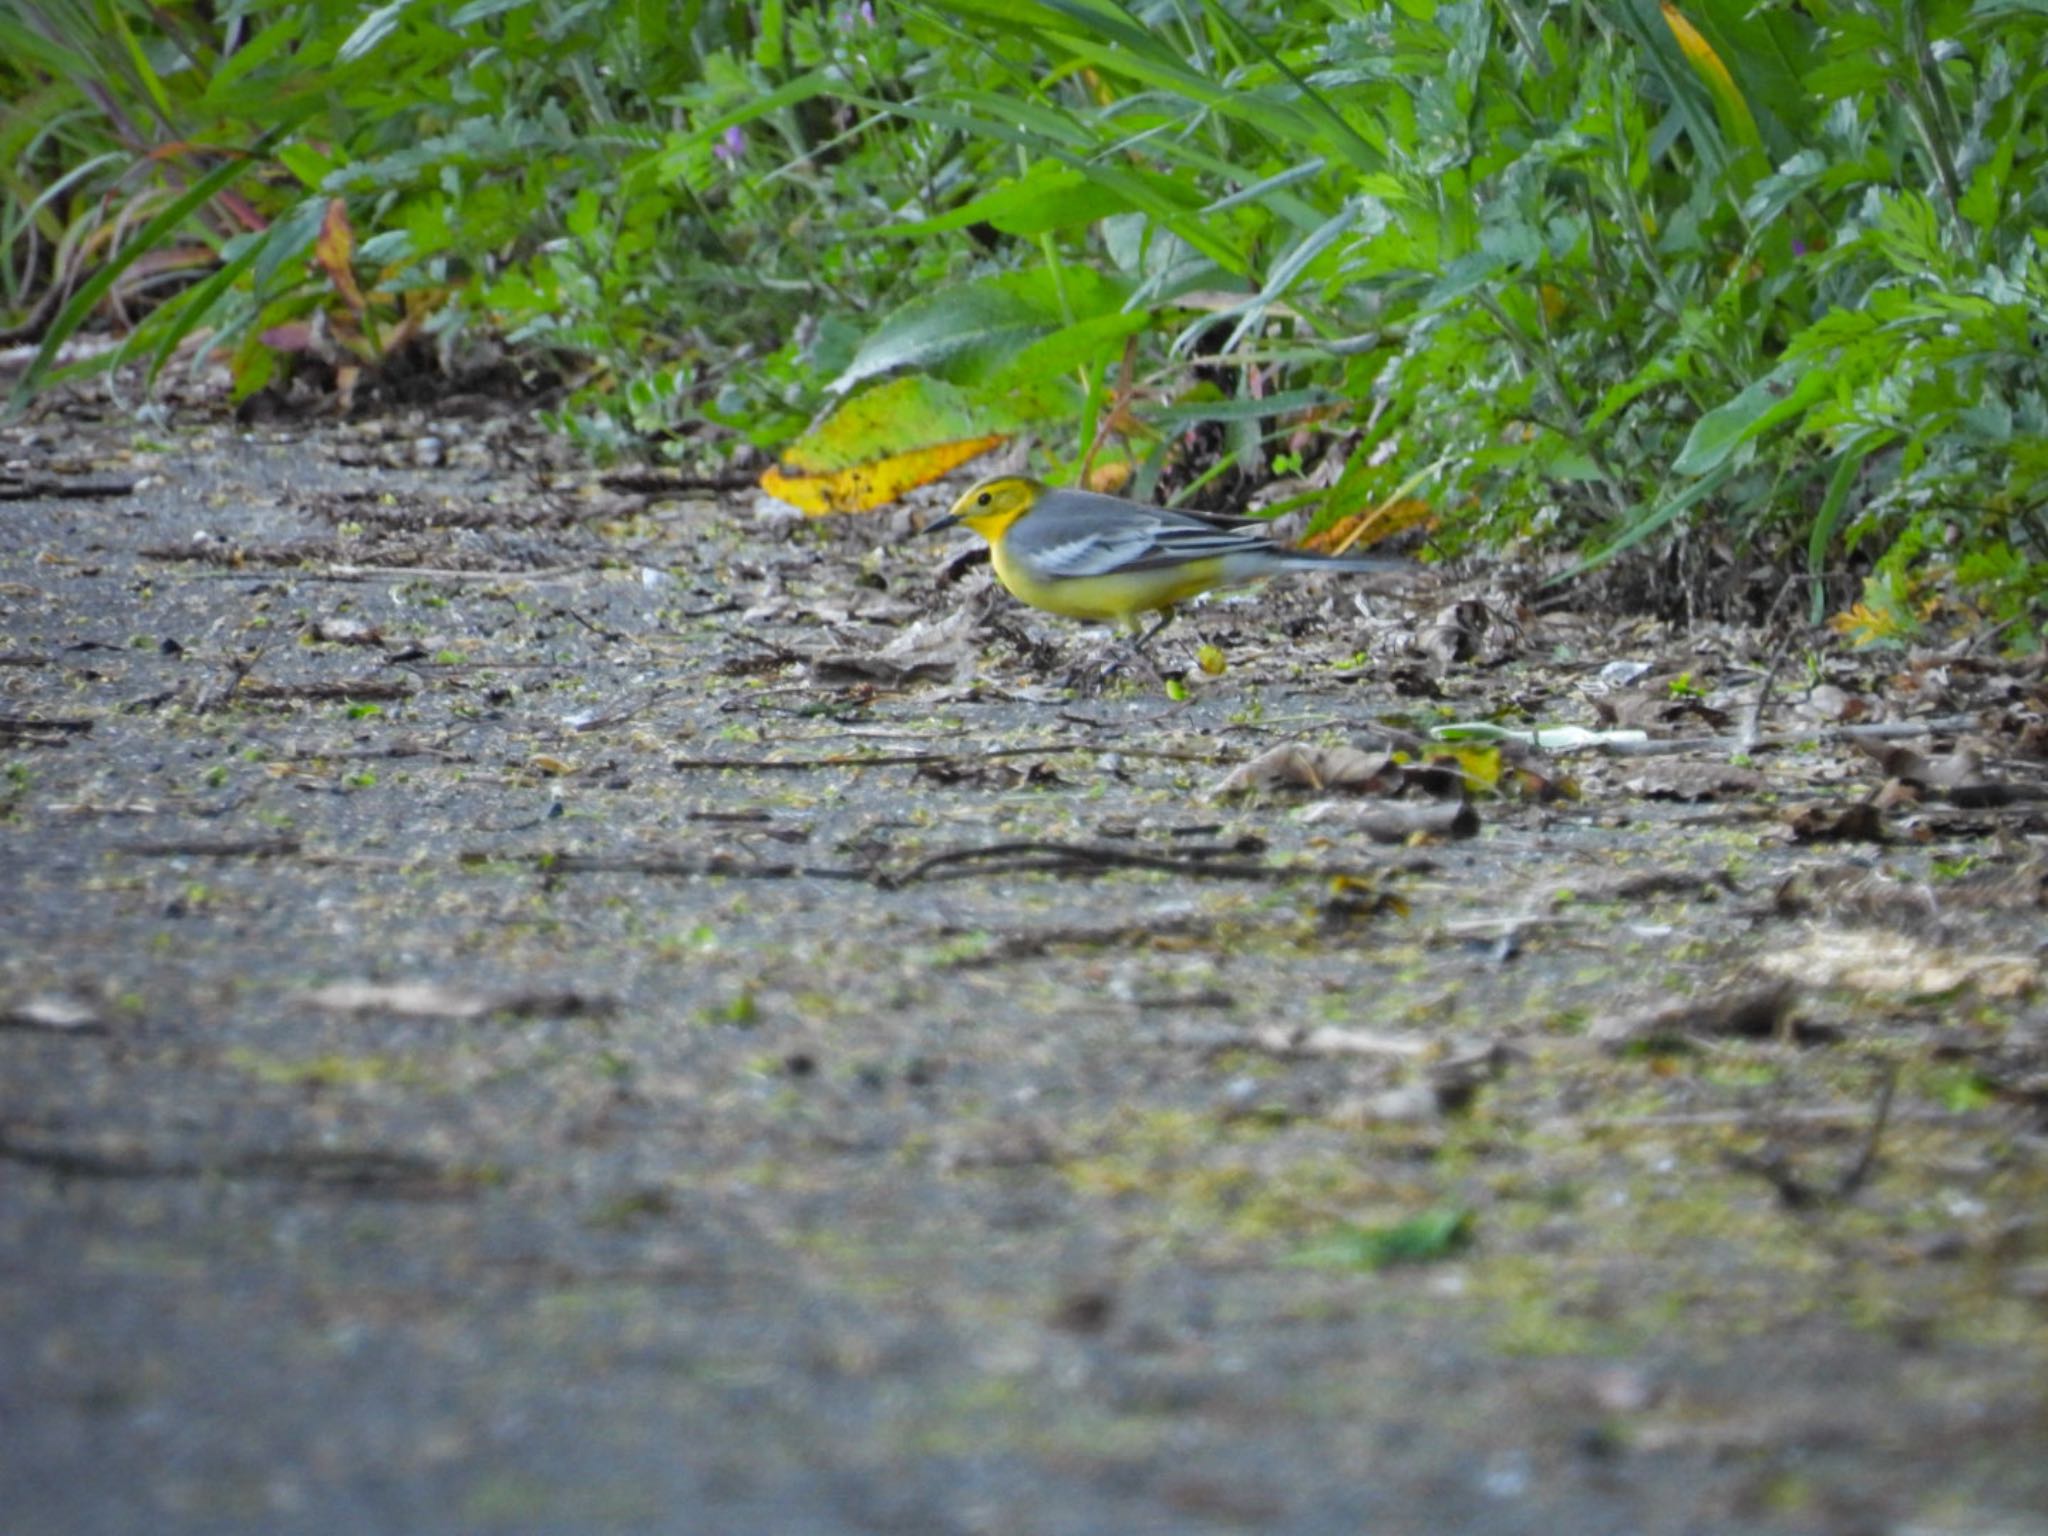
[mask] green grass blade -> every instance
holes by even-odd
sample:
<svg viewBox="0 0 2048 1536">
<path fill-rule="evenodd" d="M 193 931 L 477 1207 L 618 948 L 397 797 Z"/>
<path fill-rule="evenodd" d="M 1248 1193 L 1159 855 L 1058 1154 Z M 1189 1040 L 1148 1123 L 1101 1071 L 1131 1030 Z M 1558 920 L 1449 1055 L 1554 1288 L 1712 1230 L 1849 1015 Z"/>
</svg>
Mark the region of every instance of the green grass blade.
<svg viewBox="0 0 2048 1536">
<path fill-rule="evenodd" d="M 1825 561 L 1857 474 L 1867 457 L 1890 440 L 1892 434 L 1886 433 L 1845 448 L 1838 459 L 1809 538 L 1808 563 L 1811 582 L 1810 622 L 1817 624 L 1824 618 L 1826 603 L 1824 579 Z"/>
<path fill-rule="evenodd" d="M 145 253 L 154 249 L 193 213 L 262 162 L 289 125 L 282 124 L 266 132 L 245 153 L 222 164 L 196 182 L 141 229 L 75 292 L 51 325 L 36 356 L 18 383 L 9 403 L 12 409 L 19 409 L 39 386 L 64 342 L 71 337 L 124 272 Z"/>
</svg>

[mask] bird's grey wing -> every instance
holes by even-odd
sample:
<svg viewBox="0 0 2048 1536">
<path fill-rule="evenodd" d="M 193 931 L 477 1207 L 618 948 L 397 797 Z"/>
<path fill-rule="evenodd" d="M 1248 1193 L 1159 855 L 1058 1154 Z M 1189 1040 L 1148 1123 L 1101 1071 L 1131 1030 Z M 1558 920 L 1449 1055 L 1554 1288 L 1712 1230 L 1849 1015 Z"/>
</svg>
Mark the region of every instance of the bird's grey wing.
<svg viewBox="0 0 2048 1536">
<path fill-rule="evenodd" d="M 1149 549 L 1130 564 L 1129 569 L 1144 570 L 1203 560 L 1274 553 L 1273 544 L 1260 533 L 1223 528 L 1179 512 L 1161 509 L 1147 512 L 1145 519 L 1150 528 Z"/>
<path fill-rule="evenodd" d="M 1272 551 L 1272 546 L 1263 537 L 1220 528 L 1172 510 L 1140 507 L 1108 497 L 1073 498 L 1068 505 L 1033 514 L 1012 535 L 1035 568 L 1054 578 L 1081 578 L 1160 569 L 1193 561 Z"/>
<path fill-rule="evenodd" d="M 1088 516 L 1063 519 L 1045 526 L 1022 529 L 1011 538 L 1032 567 L 1049 577 L 1075 579 L 1104 576 L 1120 571 L 1145 568 L 1141 563 L 1154 547 L 1153 534 L 1142 520 Z"/>
</svg>

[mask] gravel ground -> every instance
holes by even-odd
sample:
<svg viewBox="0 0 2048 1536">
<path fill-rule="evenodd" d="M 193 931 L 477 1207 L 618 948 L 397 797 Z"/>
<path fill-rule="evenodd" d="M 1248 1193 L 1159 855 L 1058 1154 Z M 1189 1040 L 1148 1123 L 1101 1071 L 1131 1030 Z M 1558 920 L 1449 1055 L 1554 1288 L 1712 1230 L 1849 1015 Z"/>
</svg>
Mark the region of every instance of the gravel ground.
<svg viewBox="0 0 2048 1536">
<path fill-rule="evenodd" d="M 1062 685 L 1100 636 L 1013 607 L 980 569 L 880 518 L 799 525 L 758 517 L 752 498 L 568 473 L 524 428 L 490 416 L 143 432 L 74 404 L 0 432 L 0 859 L 0 1474 L 13 1536 L 210 1532 L 1345 1533 L 2048 1532 L 2048 1006 L 2042 999 L 2042 671 L 1962 654 L 1865 655 L 1515 603 L 1482 572 L 1427 571 L 1368 597 L 1318 578 L 1202 609 L 1159 646 L 1186 699 L 1129 670 L 1096 692 Z M 1697 745 L 1657 755 L 1431 754 L 1414 736 L 1448 719 L 1632 729 Z M 1197 632 L 1229 659 L 1216 678 L 1189 664 Z"/>
</svg>

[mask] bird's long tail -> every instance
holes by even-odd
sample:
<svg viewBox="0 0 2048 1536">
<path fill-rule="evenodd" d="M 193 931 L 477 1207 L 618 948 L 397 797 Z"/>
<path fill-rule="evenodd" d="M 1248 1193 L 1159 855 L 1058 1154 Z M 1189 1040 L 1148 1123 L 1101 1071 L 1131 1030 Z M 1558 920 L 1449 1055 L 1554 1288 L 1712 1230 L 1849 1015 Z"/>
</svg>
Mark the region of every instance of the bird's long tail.
<svg viewBox="0 0 2048 1536">
<path fill-rule="evenodd" d="M 1415 562 L 1399 557 L 1379 555 L 1327 555 L 1307 550 L 1276 551 L 1276 556 L 1290 568 L 1306 570 L 1347 570 L 1364 572 L 1417 570 Z"/>
</svg>

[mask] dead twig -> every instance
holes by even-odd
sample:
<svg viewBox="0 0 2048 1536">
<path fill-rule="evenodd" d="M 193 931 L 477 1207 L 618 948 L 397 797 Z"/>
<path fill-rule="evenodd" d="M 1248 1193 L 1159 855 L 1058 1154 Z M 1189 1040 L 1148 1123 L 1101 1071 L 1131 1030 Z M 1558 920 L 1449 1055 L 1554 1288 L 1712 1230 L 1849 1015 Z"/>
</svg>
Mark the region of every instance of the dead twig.
<svg viewBox="0 0 2048 1536">
<path fill-rule="evenodd" d="M 608 643 L 621 643 L 633 638 L 626 633 L 601 627 L 571 607 L 564 606 L 552 610 L 559 615 L 565 615 L 586 630 Z"/>
<path fill-rule="evenodd" d="M 1240 760 L 1232 754 L 1133 748 L 1103 743 L 1057 742 L 1045 744 L 961 752 L 847 753 L 808 758 L 784 759 L 672 758 L 668 765 L 678 770 L 741 771 L 802 771 L 846 767 L 872 767 L 983 762 L 1006 758 L 1074 753 L 1111 754 L 1134 759 L 1199 763 L 1212 766 L 1233 764 Z"/>
<path fill-rule="evenodd" d="M 1032 958 L 1057 949 L 1132 949 L 1162 940 L 1182 940 L 1213 935 L 1221 925 L 1220 920 L 1184 915 L 1146 921 L 1094 926 L 1060 925 L 991 934 L 986 948 L 947 960 L 942 968 L 953 970 L 975 969 Z M 960 938 L 965 930 L 944 928 L 933 937 L 941 943 Z"/>
<path fill-rule="evenodd" d="M 196 713 L 206 713 L 222 705 L 239 690 L 255 667 L 260 662 L 268 647 L 267 640 L 251 650 L 231 657 L 219 678 L 202 689 L 192 705 Z"/>
<path fill-rule="evenodd" d="M 361 679 L 349 682 L 316 681 L 293 683 L 245 683 L 228 691 L 237 699 L 261 701 L 303 700 L 319 702 L 344 700 L 361 702 L 405 700 L 411 697 L 415 690 L 406 683 L 388 680 Z"/>
<path fill-rule="evenodd" d="M 49 499 L 109 499 L 134 495 L 138 481 L 89 480 L 69 481 L 51 478 L 24 478 L 0 477 L 0 501 L 23 501 Z"/>
<path fill-rule="evenodd" d="M 364 582 L 386 580 L 418 580 L 452 582 L 508 582 L 557 580 L 588 573 L 599 568 L 592 565 L 564 565 L 526 569 L 489 568 L 475 569 L 335 565 L 300 568 L 281 567 L 291 581 Z M 253 573 L 247 567 L 226 567 L 190 572 L 187 579 L 249 579 Z M 189 553 L 140 551 L 147 558 L 186 561 L 196 558 Z"/>
<path fill-rule="evenodd" d="M 431 757 L 444 762 L 463 764 L 476 762 L 475 754 L 457 752 L 436 744 L 413 739 L 378 745 L 324 748 L 316 746 L 298 746 L 277 755 L 283 760 L 297 762 L 401 759 L 415 757 Z"/>
<path fill-rule="evenodd" d="M 657 497 L 688 492 L 728 492 L 754 489 L 756 483 L 753 476 L 745 474 L 714 476 L 682 474 L 664 474 L 649 470 L 608 472 L 597 479 L 604 489 L 616 492 Z"/>
<path fill-rule="evenodd" d="M 724 877 L 729 878 L 778 879 L 805 878 L 864 881 L 875 878 L 875 872 L 869 869 L 744 860 L 718 851 L 700 858 L 674 852 L 639 855 L 602 855 L 567 853 L 515 853 L 468 849 L 457 855 L 457 863 L 470 866 L 506 862 L 528 865 L 543 875 L 619 873 L 668 878 Z"/>
<path fill-rule="evenodd" d="M 420 1156 L 386 1150 L 312 1147 L 238 1152 L 215 1158 L 184 1156 L 162 1157 L 140 1147 L 111 1151 L 21 1142 L 0 1133 L 0 1161 L 41 1169 L 61 1177 L 107 1180 L 204 1179 L 273 1179 L 331 1188 L 413 1196 L 464 1194 L 491 1180 L 487 1171 L 451 1168 Z"/>
<path fill-rule="evenodd" d="M 1177 1027 L 1162 1031 L 1156 1038 L 1162 1045 L 1195 1049 L 1212 1056 L 1241 1051 L 1258 1051 L 1281 1057 L 1361 1057 L 1407 1061 L 1423 1061 L 1442 1054 L 1443 1042 L 1419 1036 L 1396 1036 L 1343 1027 L 1274 1025 L 1270 1026 Z"/>
<path fill-rule="evenodd" d="M 294 837 L 211 840 L 139 840 L 115 845 L 115 851 L 139 857 L 269 858 L 295 855 L 301 851 L 302 842 Z"/>
<path fill-rule="evenodd" d="M 1236 848 L 1189 849 L 1166 855 L 1095 845 L 1026 840 L 950 850 L 929 856 L 900 872 L 878 874 L 876 882 L 885 889 L 897 889 L 927 880 L 967 878 L 1014 873 L 1098 873 L 1118 869 L 1140 869 L 1218 879 L 1279 880 L 1298 878 L 1308 872 L 1285 866 L 1226 862 L 1219 855 L 1238 853 Z"/>
<path fill-rule="evenodd" d="M 50 742 L 90 732 L 96 723 L 90 718 L 0 716 L 0 742 L 26 741 L 31 742 Z"/>
<path fill-rule="evenodd" d="M 627 722 L 657 705 L 691 691 L 679 688 L 659 689 L 637 703 L 576 721 L 570 728 L 577 734 L 587 734 L 607 729 Z"/>
<path fill-rule="evenodd" d="M 1836 1178 L 1831 1186 L 1815 1185 L 1800 1175 L 1781 1146 L 1771 1143 L 1761 1153 L 1724 1152 L 1724 1162 L 1736 1171 L 1754 1174 L 1769 1182 L 1787 1210 L 1807 1211 L 1843 1205 L 1857 1194 L 1875 1170 L 1884 1132 L 1889 1122 L 1899 1075 L 1897 1062 L 1886 1062 L 1870 1126 L 1856 1161 Z"/>
<path fill-rule="evenodd" d="M 1761 738 L 1761 723 L 1778 675 L 1797 635 L 1786 635 L 1775 648 L 1759 685 L 1756 698 L 1748 714 L 1739 738 L 1745 751 L 1751 750 Z M 1806 578 L 1802 574 L 1786 578 L 1763 621 L 1761 628 L 1768 629 L 1788 595 Z"/>
</svg>

